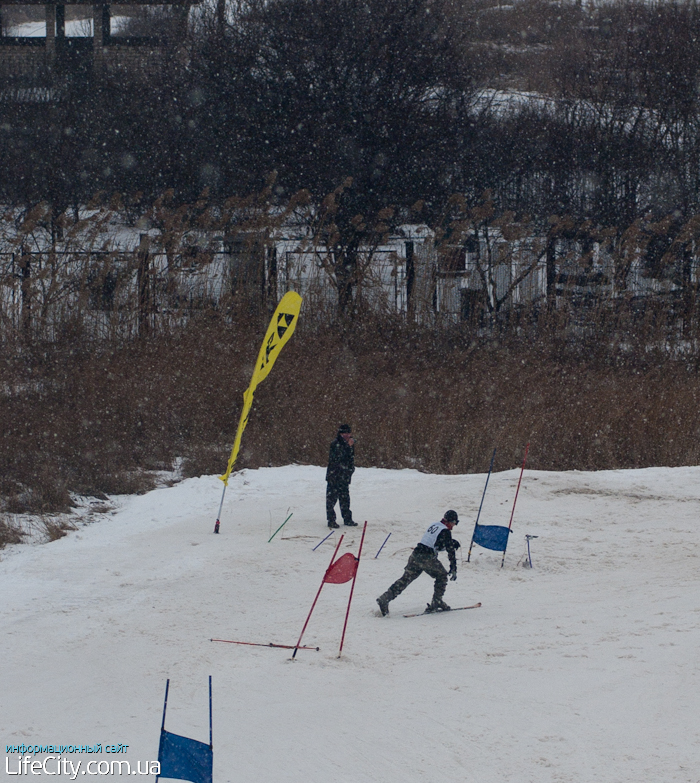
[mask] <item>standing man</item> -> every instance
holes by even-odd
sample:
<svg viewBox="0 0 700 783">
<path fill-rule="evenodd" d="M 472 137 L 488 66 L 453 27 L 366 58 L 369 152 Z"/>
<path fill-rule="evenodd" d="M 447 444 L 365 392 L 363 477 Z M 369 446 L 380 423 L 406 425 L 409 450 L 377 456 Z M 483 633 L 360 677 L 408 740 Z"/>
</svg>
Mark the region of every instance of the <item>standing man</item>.
<svg viewBox="0 0 700 783">
<path fill-rule="evenodd" d="M 353 520 L 350 505 L 349 487 L 354 469 L 354 441 L 351 428 L 348 424 L 341 424 L 336 437 L 330 446 L 330 451 L 326 477 L 327 484 L 326 499 L 326 508 L 328 527 L 333 528 L 338 528 L 334 506 L 339 502 L 341 514 L 346 526 L 358 526 Z"/>
<path fill-rule="evenodd" d="M 452 538 L 451 531 L 458 522 L 457 511 L 448 510 L 441 521 L 430 526 L 410 556 L 403 575 L 382 595 L 377 600 L 382 615 L 388 614 L 388 603 L 403 592 L 409 584 L 424 572 L 435 579 L 432 602 L 427 605 L 426 612 L 449 611 L 451 607 L 442 600 L 447 586 L 448 575 L 453 582 L 457 578 L 456 551 L 460 546 L 459 542 Z M 451 570 L 448 573 L 438 558 L 438 551 L 447 551 Z"/>
</svg>

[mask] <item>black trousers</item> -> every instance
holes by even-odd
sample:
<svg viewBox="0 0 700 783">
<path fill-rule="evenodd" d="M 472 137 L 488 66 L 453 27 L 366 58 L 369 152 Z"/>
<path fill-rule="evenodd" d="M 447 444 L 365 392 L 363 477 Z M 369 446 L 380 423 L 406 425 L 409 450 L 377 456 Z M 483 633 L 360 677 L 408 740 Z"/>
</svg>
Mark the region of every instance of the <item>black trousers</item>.
<svg viewBox="0 0 700 783">
<path fill-rule="evenodd" d="M 353 521 L 350 506 L 349 483 L 344 483 L 328 482 L 326 494 L 326 507 L 327 521 L 329 524 L 336 521 L 335 504 L 339 503 L 341 513 L 344 523 L 350 523 Z"/>
</svg>

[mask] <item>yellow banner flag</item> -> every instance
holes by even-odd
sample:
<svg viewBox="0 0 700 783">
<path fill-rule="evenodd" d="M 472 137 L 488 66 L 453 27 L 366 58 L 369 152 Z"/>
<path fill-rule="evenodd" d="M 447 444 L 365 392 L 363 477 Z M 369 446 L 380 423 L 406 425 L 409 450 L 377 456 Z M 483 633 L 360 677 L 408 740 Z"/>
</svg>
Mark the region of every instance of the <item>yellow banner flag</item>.
<svg viewBox="0 0 700 783">
<path fill-rule="evenodd" d="M 271 320 L 257 358 L 256 365 L 248 389 L 244 392 L 243 399 L 244 403 L 240 418 L 238 427 L 231 454 L 225 474 L 219 477 L 226 485 L 238 455 L 242 436 L 252 406 L 255 389 L 266 378 L 283 347 L 291 337 L 296 327 L 297 322 L 303 298 L 294 291 L 287 292 L 279 303 Z"/>
</svg>

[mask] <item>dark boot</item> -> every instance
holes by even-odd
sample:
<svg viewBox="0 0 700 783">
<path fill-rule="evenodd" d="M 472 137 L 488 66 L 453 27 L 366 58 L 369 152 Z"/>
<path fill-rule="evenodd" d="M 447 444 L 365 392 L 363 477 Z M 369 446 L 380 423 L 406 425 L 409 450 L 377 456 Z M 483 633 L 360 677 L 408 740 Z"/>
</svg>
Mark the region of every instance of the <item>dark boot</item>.
<svg viewBox="0 0 700 783">
<path fill-rule="evenodd" d="M 385 593 L 378 598 L 376 600 L 379 606 L 382 616 L 386 616 L 389 611 L 389 603 L 391 599 L 387 593 Z"/>
<path fill-rule="evenodd" d="M 427 613 L 438 611 L 450 611 L 451 607 L 444 602 L 441 598 L 433 598 L 433 601 L 427 605 L 426 612 Z"/>
<path fill-rule="evenodd" d="M 334 529 L 338 529 L 339 527 L 339 525 L 334 520 L 328 522 L 328 527 Z"/>
</svg>

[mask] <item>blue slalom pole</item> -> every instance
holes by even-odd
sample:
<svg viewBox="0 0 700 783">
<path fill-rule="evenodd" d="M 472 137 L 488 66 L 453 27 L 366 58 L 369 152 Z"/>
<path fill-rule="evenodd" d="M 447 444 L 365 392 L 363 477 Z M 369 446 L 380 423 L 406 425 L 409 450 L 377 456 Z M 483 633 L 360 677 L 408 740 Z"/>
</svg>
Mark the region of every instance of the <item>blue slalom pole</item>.
<svg viewBox="0 0 700 783">
<path fill-rule="evenodd" d="M 312 549 L 312 551 L 314 551 L 324 542 L 336 531 L 334 530 L 333 530 Z"/>
<path fill-rule="evenodd" d="M 165 722 L 167 706 L 169 687 L 169 677 L 166 681 L 166 688 L 165 692 L 163 712 L 162 719 L 161 731 L 164 731 Z"/>
<path fill-rule="evenodd" d="M 492 470 L 496 452 L 496 448 L 494 448 L 486 481 L 477 515 L 476 521 L 468 554 L 467 562 L 470 562 L 470 557 L 473 545 L 474 536 L 478 527 L 478 523 L 486 492 L 489 480 Z"/>
<path fill-rule="evenodd" d="M 213 736 L 212 713 L 212 678 L 209 674 L 209 712 L 210 734 L 210 747 L 213 751 Z"/>
<path fill-rule="evenodd" d="M 384 546 L 387 542 L 391 534 L 391 531 L 387 536 L 377 553 L 374 559 L 377 559 Z"/>
<path fill-rule="evenodd" d="M 161 758 L 165 731 L 165 723 L 167 706 L 169 687 L 169 677 L 166 681 L 166 685 L 163 711 L 158 756 L 159 762 Z M 158 783 L 160 776 L 156 775 L 155 782 Z"/>
</svg>

